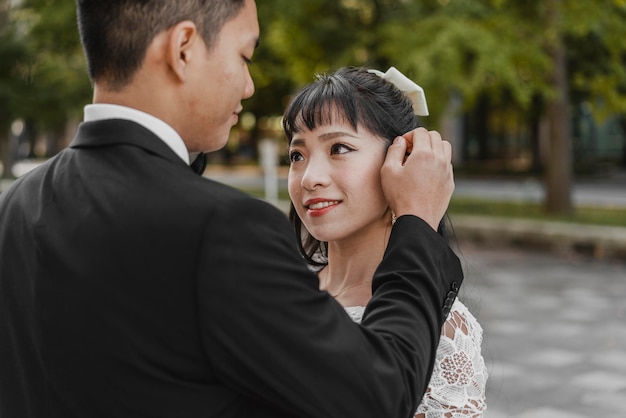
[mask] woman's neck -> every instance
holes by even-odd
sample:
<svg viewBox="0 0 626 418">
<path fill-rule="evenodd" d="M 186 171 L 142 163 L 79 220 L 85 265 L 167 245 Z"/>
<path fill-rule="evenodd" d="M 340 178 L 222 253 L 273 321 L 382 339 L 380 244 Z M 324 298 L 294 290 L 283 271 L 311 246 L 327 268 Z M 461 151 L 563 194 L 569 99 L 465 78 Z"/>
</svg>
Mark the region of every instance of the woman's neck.
<svg viewBox="0 0 626 418">
<path fill-rule="evenodd" d="M 358 235 L 345 240 L 328 242 L 328 265 L 319 273 L 320 281 L 320 288 L 327 291 L 344 306 L 365 306 L 371 297 L 371 284 L 374 273 L 382 259 L 387 245 L 391 228 L 391 221 L 369 229 Z"/>
</svg>

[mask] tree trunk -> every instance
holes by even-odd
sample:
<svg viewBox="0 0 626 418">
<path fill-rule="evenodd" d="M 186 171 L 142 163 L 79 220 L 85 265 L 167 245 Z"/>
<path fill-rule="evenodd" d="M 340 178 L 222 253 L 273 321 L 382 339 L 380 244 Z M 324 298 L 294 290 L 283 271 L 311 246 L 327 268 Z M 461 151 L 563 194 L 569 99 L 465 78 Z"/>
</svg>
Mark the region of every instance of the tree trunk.
<svg viewBox="0 0 626 418">
<path fill-rule="evenodd" d="M 549 153 L 546 166 L 546 179 L 545 183 L 546 195 L 545 207 L 548 213 L 559 214 L 570 214 L 572 210 L 571 188 L 572 166 L 570 126 L 570 120 L 568 108 L 568 93 L 564 47 L 559 27 L 560 25 L 562 0 L 549 0 L 544 3 L 546 16 L 546 47 L 553 64 L 553 70 L 549 81 L 555 89 L 555 95 L 547 100 L 546 107 L 546 116 L 548 120 L 550 141 Z"/>
<path fill-rule="evenodd" d="M 0 131 L 0 158 L 2 161 L 2 171 L 0 174 L 0 179 L 8 178 L 7 174 L 8 174 L 7 168 L 8 168 L 7 162 L 8 156 L 8 145 L 9 141 L 8 136 Z"/>
<path fill-rule="evenodd" d="M 540 129 L 543 112 L 543 101 L 537 94 L 533 99 L 531 109 L 528 116 L 529 138 L 530 144 L 531 158 L 530 171 L 534 174 L 538 174 L 543 172 L 543 168 L 540 137 Z"/>
<path fill-rule="evenodd" d="M 622 129 L 622 160 L 620 165 L 625 168 L 626 168 L 626 118 L 620 118 L 620 125 Z"/>
<path fill-rule="evenodd" d="M 15 160 L 17 148 L 17 138 L 11 133 L 6 132 L 4 133 L 0 133 L 0 156 L 2 159 L 2 165 L 3 169 L 0 178 L 5 179 L 10 179 L 14 178 L 12 171 Z"/>
<path fill-rule="evenodd" d="M 479 98 L 475 111 L 475 121 L 476 137 L 478 144 L 478 152 L 477 159 L 481 161 L 487 161 L 491 156 L 491 151 L 489 145 L 489 118 L 490 104 L 488 98 L 484 95 Z"/>
</svg>

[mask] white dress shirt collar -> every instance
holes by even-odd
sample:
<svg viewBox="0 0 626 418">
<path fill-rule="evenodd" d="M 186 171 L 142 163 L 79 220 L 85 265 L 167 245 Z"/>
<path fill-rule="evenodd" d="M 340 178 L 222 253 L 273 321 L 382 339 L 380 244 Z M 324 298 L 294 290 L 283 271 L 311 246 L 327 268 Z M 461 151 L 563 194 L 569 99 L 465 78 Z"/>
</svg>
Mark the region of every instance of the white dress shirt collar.
<svg viewBox="0 0 626 418">
<path fill-rule="evenodd" d="M 131 108 L 119 105 L 98 103 L 85 106 L 84 111 L 84 120 L 85 122 L 109 119 L 123 119 L 135 122 L 150 130 L 175 152 L 186 164 L 190 164 L 190 155 L 180 135 L 169 125 L 163 121 L 147 113 Z"/>
</svg>

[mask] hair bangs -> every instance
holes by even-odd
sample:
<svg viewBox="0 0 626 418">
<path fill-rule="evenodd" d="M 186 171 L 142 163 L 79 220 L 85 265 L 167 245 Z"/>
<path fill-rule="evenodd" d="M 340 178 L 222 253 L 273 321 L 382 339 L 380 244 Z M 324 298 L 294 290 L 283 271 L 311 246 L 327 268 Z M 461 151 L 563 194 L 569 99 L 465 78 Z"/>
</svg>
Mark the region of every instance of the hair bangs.
<svg viewBox="0 0 626 418">
<path fill-rule="evenodd" d="M 318 81 L 305 87 L 292 102 L 288 107 L 284 115 L 283 122 L 284 132 L 290 142 L 294 134 L 307 130 L 311 130 L 336 123 L 347 123 L 356 131 L 359 120 L 357 107 L 355 103 L 353 91 L 349 83 L 341 76 L 334 75 L 318 77 Z"/>
</svg>

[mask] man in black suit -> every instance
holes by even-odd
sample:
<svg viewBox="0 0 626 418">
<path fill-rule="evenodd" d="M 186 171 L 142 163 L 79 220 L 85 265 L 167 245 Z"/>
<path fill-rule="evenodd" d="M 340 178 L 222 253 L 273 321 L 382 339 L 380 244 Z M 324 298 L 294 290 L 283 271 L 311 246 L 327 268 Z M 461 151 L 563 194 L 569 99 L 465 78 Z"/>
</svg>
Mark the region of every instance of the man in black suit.
<svg viewBox="0 0 626 418">
<path fill-rule="evenodd" d="M 77 0 L 79 25 L 94 87 L 94 104 L 86 107 L 85 118 L 69 148 L 20 179 L 0 197 L 0 417 L 5 418 L 56 417 L 348 417 L 395 417 L 412 415 L 428 381 L 441 326 L 463 277 L 458 259 L 434 230 L 448 205 L 453 188 L 449 145 L 436 134 L 423 131 L 406 134 L 417 144 L 403 165 L 407 141 L 399 140 L 390 149 L 381 174 L 391 207 L 398 216 L 385 256 L 373 281 L 374 294 L 361 326 L 354 324 L 330 295 L 318 289 L 318 280 L 306 267 L 297 250 L 296 239 L 285 216 L 271 205 L 197 175 L 190 167 L 190 155 L 223 148 L 244 100 L 255 90 L 247 66 L 256 46 L 259 31 L 254 0 L 173 1 L 111 0 Z"/>
</svg>

